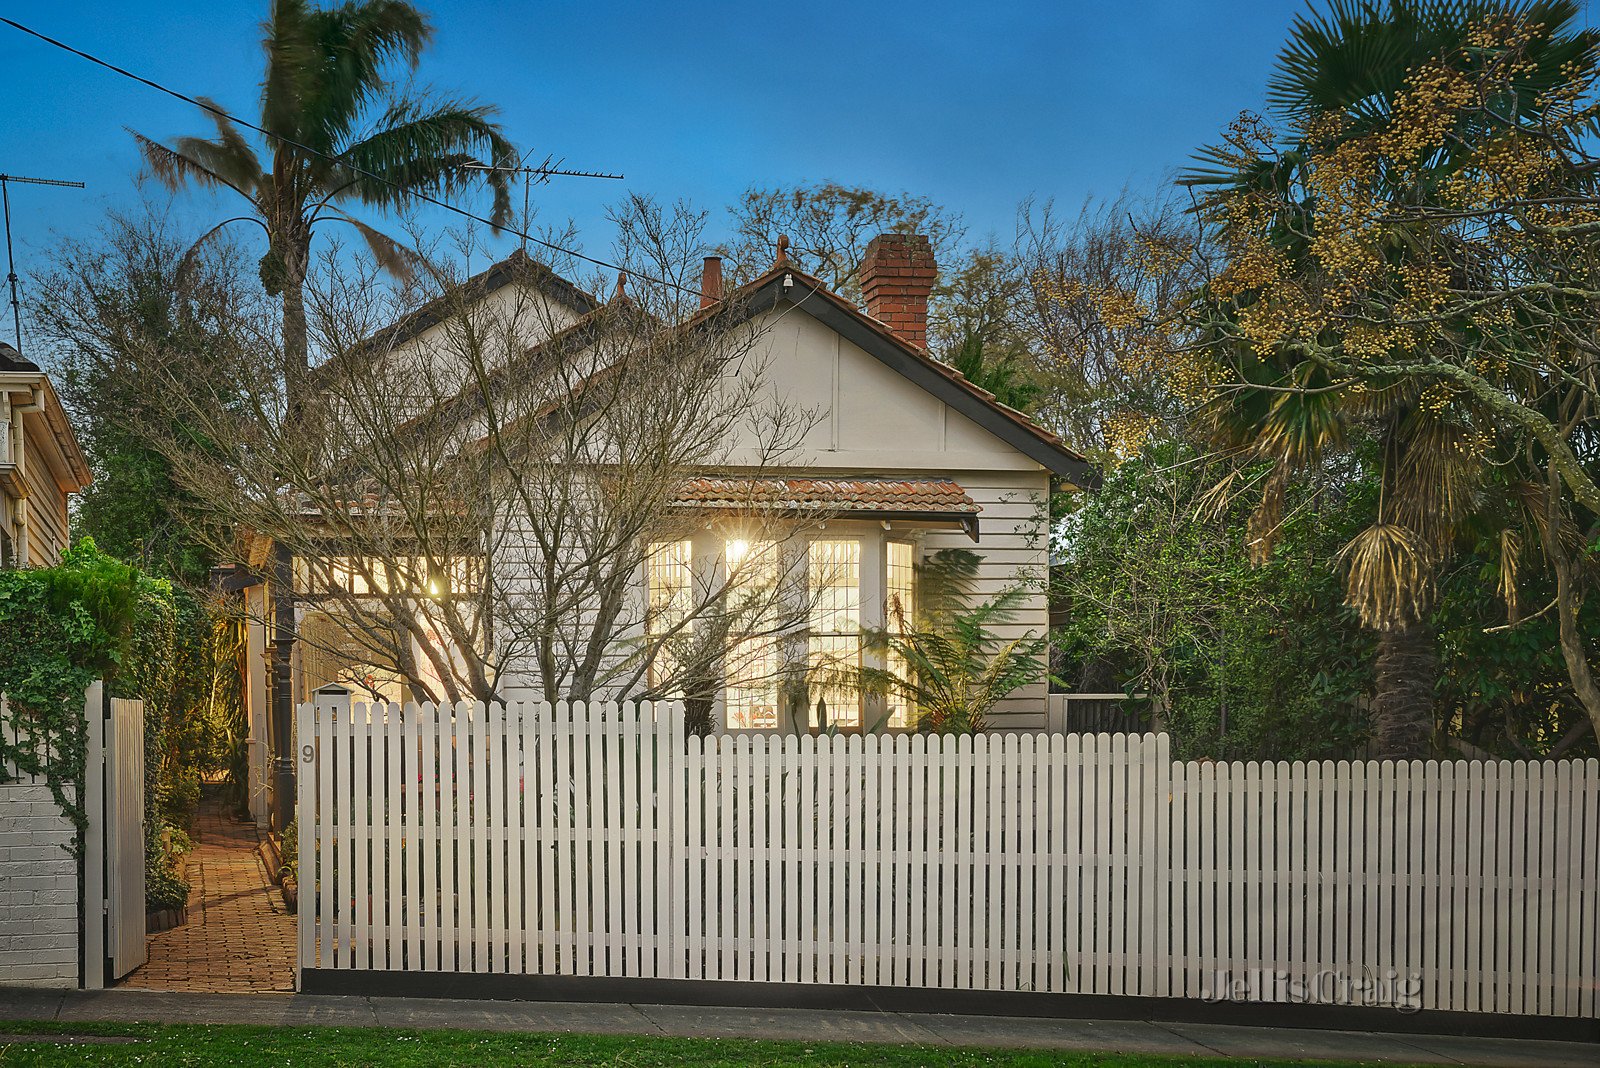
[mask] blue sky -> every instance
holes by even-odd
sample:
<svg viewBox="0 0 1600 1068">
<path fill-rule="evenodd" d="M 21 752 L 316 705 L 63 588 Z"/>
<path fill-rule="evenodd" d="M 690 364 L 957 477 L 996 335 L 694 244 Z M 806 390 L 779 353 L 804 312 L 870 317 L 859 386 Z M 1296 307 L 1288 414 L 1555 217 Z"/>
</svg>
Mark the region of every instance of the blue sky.
<svg viewBox="0 0 1600 1068">
<path fill-rule="evenodd" d="M 941 4 L 935 0 L 825 4 L 541 2 L 422 0 L 438 32 L 420 71 L 423 82 L 499 105 L 508 134 L 537 158 L 551 152 L 573 167 L 624 172 L 626 184 L 561 178 L 535 191 L 544 223 L 575 218 L 586 250 L 603 253 L 609 243 L 602 210 L 626 188 L 668 199 L 685 197 L 718 213 L 749 185 L 826 179 L 921 194 L 963 214 L 973 234 L 1009 236 L 1016 204 L 1029 195 L 1074 207 L 1086 197 L 1155 187 L 1242 109 L 1258 105 L 1265 79 L 1298 1 Z M 87 191 L 14 189 L 20 273 L 39 269 L 55 234 L 85 233 L 112 207 L 132 203 L 138 160 L 125 126 L 162 138 L 209 129 L 195 109 L 0 26 L 4 103 L 0 108 L 0 171 L 84 180 Z M 261 68 L 258 27 L 267 0 L 162 0 L 156 3 L 7 0 L 6 15 L 135 71 L 251 117 Z M 223 205 L 194 197 L 184 207 L 195 223 L 219 218 Z"/>
</svg>

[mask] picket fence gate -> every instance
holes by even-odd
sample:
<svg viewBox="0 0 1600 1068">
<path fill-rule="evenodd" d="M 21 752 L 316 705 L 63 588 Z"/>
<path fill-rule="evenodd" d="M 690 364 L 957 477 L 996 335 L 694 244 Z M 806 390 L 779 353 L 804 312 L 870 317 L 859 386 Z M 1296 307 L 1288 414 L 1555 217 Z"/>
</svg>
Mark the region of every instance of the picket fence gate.
<svg viewBox="0 0 1600 1068">
<path fill-rule="evenodd" d="M 86 989 L 100 989 L 144 964 L 147 959 L 144 818 L 144 734 L 143 701 L 109 697 L 101 680 L 87 685 L 83 701 L 82 809 L 87 821 L 81 835 L 49 789 L 50 775 L 33 773 L 0 759 L 0 792 L 0 981 L 58 982 L 70 973 Z M 31 752 L 47 768 L 69 762 L 57 739 L 31 715 L 19 712 L 0 693 L 0 734 L 7 746 Z M 69 802 L 77 799 L 77 785 L 69 780 L 62 791 Z"/>
<path fill-rule="evenodd" d="M 1351 1000 L 1426 1009 L 1595 1018 L 1600 1008 L 1600 762 L 1173 762 L 1165 735 L 685 736 L 678 705 L 374 705 L 328 696 L 300 708 L 300 968 L 658 978 L 1181 997 L 1236 996 L 1258 1001 Z"/>
</svg>

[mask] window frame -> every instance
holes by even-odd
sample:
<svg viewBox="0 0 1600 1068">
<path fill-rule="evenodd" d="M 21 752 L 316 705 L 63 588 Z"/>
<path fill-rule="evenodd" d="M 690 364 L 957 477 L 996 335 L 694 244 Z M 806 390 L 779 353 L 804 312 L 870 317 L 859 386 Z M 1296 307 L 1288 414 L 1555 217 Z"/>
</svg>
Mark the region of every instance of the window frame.
<svg viewBox="0 0 1600 1068">
<path fill-rule="evenodd" d="M 731 641 L 723 651 L 716 705 L 714 715 L 719 730 L 726 733 L 778 733 L 784 730 L 782 676 L 785 660 L 784 635 L 774 633 Z M 719 586 L 725 599 L 732 588 L 731 570 L 753 553 L 770 557 L 767 563 L 759 565 L 762 571 L 770 571 L 770 576 L 754 576 L 759 580 L 770 577 L 772 597 L 782 599 L 786 572 L 787 538 L 748 538 L 735 529 L 718 534 L 715 555 Z M 732 720 L 735 690 L 741 691 L 740 707 L 747 709 L 765 703 L 771 706 L 771 725 L 733 725 Z M 734 672 L 749 664 L 760 664 L 762 675 L 736 679 Z M 733 559 L 732 547 L 737 543 L 745 545 L 738 562 Z"/>
</svg>

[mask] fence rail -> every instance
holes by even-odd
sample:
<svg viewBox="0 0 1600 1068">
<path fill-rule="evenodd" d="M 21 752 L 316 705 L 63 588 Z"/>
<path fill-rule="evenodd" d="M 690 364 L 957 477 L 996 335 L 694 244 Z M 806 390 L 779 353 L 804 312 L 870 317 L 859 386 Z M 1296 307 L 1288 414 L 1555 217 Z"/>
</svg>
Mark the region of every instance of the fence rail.
<svg viewBox="0 0 1600 1068">
<path fill-rule="evenodd" d="M 1600 761 L 1193 763 L 1171 761 L 1165 735 L 761 736 L 685 737 L 676 706 L 364 706 L 344 699 L 301 708 L 301 967 L 620 976 L 1193 997 L 1224 994 L 1262 1001 L 1345 1000 L 1433 1009 L 1593 1017 L 1600 1006 Z"/>
</svg>

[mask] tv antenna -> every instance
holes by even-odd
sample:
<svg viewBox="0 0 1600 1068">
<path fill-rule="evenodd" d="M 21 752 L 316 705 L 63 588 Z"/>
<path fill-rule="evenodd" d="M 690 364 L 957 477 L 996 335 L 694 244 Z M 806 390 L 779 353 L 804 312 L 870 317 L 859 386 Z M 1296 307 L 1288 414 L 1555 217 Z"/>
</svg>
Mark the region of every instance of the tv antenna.
<svg viewBox="0 0 1600 1068">
<path fill-rule="evenodd" d="M 83 182 L 26 177 L 0 173 L 0 199 L 4 206 L 4 217 L 10 298 L 13 313 L 16 350 L 21 354 L 22 342 L 20 328 L 20 304 L 18 294 L 18 278 L 15 271 L 9 203 L 9 185 L 13 183 L 85 189 Z"/>
<path fill-rule="evenodd" d="M 522 175 L 524 182 L 524 198 L 523 229 L 527 230 L 530 205 L 530 193 L 532 184 L 547 184 L 551 176 L 557 176 L 612 180 L 623 180 L 625 176 L 621 174 L 565 169 L 563 165 L 565 160 L 555 160 L 548 154 L 542 163 L 533 167 L 524 166 L 522 160 L 515 166 L 492 166 L 474 161 L 462 165 L 464 169 Z M 527 236 L 524 232 L 520 246 L 525 252 L 527 244 Z"/>
</svg>

